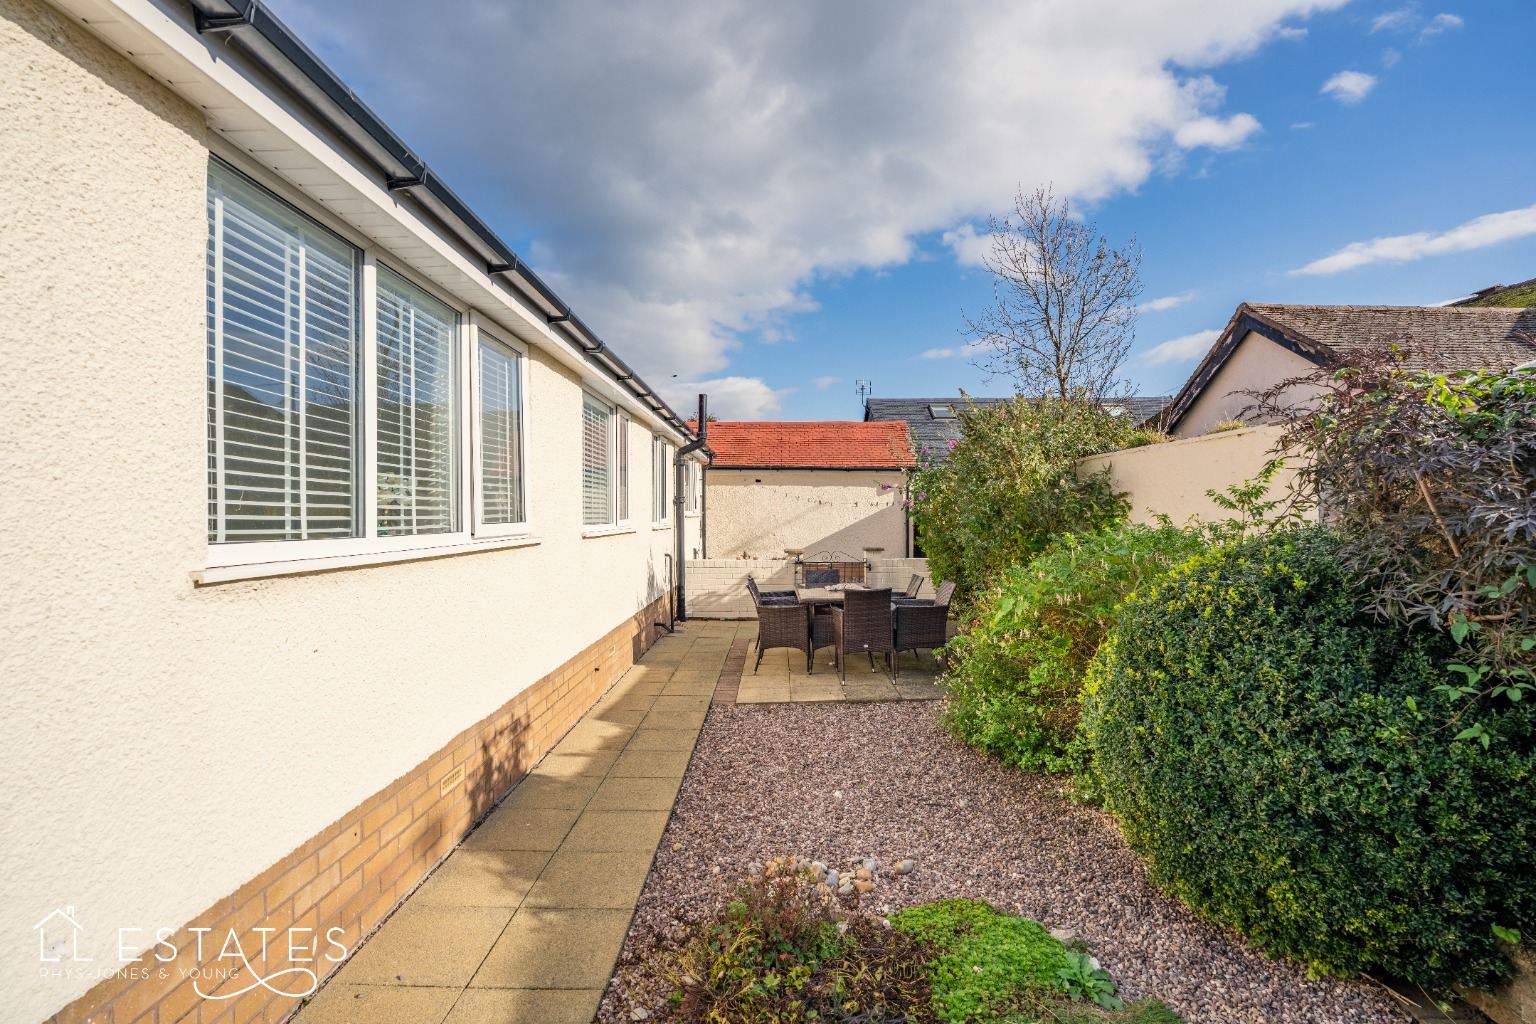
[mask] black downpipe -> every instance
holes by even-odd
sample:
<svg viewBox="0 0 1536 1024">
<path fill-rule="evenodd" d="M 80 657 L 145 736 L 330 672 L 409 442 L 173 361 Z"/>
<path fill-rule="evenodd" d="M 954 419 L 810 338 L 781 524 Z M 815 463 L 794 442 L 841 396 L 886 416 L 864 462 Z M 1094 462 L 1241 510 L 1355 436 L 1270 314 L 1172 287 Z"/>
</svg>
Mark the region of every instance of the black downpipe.
<svg viewBox="0 0 1536 1024">
<path fill-rule="evenodd" d="M 685 477 L 688 455 L 705 448 L 707 439 L 707 396 L 701 393 L 698 397 L 698 422 L 695 439 L 677 450 L 674 461 L 674 541 L 676 577 L 676 598 L 677 618 L 681 621 L 687 621 L 685 592 L 686 570 L 686 506 Z"/>
</svg>

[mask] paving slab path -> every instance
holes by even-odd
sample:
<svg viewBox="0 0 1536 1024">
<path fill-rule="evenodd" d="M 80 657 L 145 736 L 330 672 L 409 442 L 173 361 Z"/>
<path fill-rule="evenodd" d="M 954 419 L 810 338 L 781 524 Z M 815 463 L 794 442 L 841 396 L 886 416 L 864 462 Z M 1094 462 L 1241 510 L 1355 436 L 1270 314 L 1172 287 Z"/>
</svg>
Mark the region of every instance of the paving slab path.
<svg viewBox="0 0 1536 1024">
<path fill-rule="evenodd" d="M 693 622 L 655 644 L 341 968 L 296 1017 L 297 1024 L 584 1024 L 592 1019 L 616 961 L 712 697 L 728 664 L 756 632 L 756 622 Z"/>
</svg>

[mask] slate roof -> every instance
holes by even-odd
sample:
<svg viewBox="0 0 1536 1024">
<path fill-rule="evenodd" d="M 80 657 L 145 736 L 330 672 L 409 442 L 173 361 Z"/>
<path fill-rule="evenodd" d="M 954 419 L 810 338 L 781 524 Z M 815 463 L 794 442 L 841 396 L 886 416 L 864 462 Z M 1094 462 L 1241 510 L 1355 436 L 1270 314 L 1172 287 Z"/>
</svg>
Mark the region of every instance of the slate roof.
<svg viewBox="0 0 1536 1024">
<path fill-rule="evenodd" d="M 904 422 L 853 422 L 849 421 L 785 422 L 758 421 L 748 422 L 711 421 L 708 426 L 707 442 L 714 455 L 712 468 L 793 469 L 888 469 L 915 466 L 913 451 Z"/>
<path fill-rule="evenodd" d="M 1187 410 L 1243 338 L 1252 330 L 1320 366 L 1332 363 L 1346 364 L 1360 353 L 1380 353 L 1395 343 L 1405 349 L 1410 368 L 1443 371 L 1478 369 L 1507 369 L 1536 359 L 1536 308 L 1520 308 L 1306 305 L 1242 303 L 1227 326 L 1171 404 L 1166 423 L 1171 428 Z"/>
<path fill-rule="evenodd" d="M 865 420 L 875 422 L 905 421 L 917 451 L 936 464 L 947 460 L 950 439 L 958 440 L 962 434 L 958 419 L 937 419 L 930 414 L 930 406 L 951 407 L 961 411 L 967 401 L 980 407 L 1006 401 L 1002 398 L 948 396 L 935 398 L 868 398 L 865 407 Z M 1168 396 L 1153 396 L 1116 399 L 1105 403 L 1107 408 L 1121 407 L 1139 424 L 1157 416 L 1170 401 Z"/>
</svg>

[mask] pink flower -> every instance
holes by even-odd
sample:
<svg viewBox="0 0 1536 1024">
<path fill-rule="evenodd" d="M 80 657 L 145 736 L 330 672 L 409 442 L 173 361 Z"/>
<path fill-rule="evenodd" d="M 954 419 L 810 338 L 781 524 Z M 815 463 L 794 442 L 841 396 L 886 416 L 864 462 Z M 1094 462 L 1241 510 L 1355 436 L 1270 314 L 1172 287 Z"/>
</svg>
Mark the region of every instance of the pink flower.
<svg viewBox="0 0 1536 1024">
<path fill-rule="evenodd" d="M 957 439 L 950 439 L 948 442 L 948 447 L 951 451 L 956 447 L 957 443 Z"/>
</svg>

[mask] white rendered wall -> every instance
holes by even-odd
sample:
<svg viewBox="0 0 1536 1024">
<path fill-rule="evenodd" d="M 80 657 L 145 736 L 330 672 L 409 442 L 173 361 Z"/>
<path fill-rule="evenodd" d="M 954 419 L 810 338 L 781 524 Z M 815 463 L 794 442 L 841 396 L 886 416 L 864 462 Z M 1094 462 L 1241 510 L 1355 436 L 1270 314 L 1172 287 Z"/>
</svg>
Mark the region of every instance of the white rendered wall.
<svg viewBox="0 0 1536 1024">
<path fill-rule="evenodd" d="M 6 547 L 0 598 L 0 912 L 0 971 L 8 1020 L 41 1020 L 89 989 L 94 978 L 40 980 L 32 924 L 57 907 L 73 906 L 84 929 L 81 954 L 111 960 L 118 927 L 176 927 L 228 894 L 647 604 L 662 591 L 673 534 L 642 521 L 632 533 L 582 537 L 579 474 L 580 381 L 538 349 L 530 359 L 528 498 L 540 545 L 311 575 L 195 587 L 189 574 L 206 564 L 204 251 L 207 148 L 201 114 L 39 0 L 0 0 L 0 145 L 10 177 L 0 208 L 0 400 L 7 434 L 0 456 L 8 491 L 0 516 Z M 631 508 L 650 509 L 649 431 L 635 424 Z M 697 518 L 690 518 L 690 553 L 697 545 Z"/>
<path fill-rule="evenodd" d="M 711 468 L 708 472 L 708 555 L 713 559 L 782 558 L 786 548 L 803 549 L 807 559 L 822 551 L 839 551 L 857 560 L 865 547 L 881 547 L 887 556 L 898 557 L 906 554 L 905 481 L 902 472 L 766 470 L 725 470 Z"/>
</svg>

